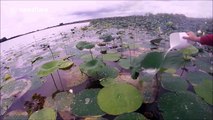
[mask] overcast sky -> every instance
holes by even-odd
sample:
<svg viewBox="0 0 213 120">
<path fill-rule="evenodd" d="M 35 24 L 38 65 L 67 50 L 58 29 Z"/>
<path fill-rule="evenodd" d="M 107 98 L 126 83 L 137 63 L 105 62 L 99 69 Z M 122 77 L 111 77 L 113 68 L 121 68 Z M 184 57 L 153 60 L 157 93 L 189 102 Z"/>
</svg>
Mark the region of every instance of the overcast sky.
<svg viewBox="0 0 213 120">
<path fill-rule="evenodd" d="M 213 8 L 212 1 L 197 1 L 199 0 L 193 1 L 138 1 L 140 0 L 134 1 L 122 1 L 117 1 L 1 1 L 1 37 L 11 37 L 15 35 L 20 34 L 39 29 L 50 26 L 56 25 L 63 22 L 63 23 L 92 18 L 96 18 L 117 16 L 138 15 L 142 15 L 146 13 L 174 13 L 183 14 L 189 17 L 193 17 L 212 18 L 213 11 L 212 8 Z"/>
</svg>

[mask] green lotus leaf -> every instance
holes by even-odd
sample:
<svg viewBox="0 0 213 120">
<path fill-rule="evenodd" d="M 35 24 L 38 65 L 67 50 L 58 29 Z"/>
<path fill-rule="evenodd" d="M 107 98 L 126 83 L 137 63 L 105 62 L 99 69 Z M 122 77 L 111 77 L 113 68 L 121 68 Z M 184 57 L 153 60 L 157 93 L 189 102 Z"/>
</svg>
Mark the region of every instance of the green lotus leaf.
<svg viewBox="0 0 213 120">
<path fill-rule="evenodd" d="M 50 97 L 48 97 L 45 101 L 45 105 L 46 107 L 50 107 L 56 109 L 58 111 L 70 111 L 70 106 L 73 100 L 74 95 L 72 93 L 64 92 L 60 92 L 59 94 L 58 92 L 54 98 Z"/>
<path fill-rule="evenodd" d="M 169 52 L 165 57 L 161 65 L 161 68 L 166 68 L 167 69 L 172 68 L 177 69 L 181 67 L 184 63 L 185 62 L 183 58 L 183 54 L 181 52 L 173 51 L 171 52 Z"/>
<path fill-rule="evenodd" d="M 9 98 L 15 96 L 19 97 L 21 96 L 28 91 L 31 86 L 31 82 L 29 80 L 23 79 L 19 79 L 21 80 L 11 80 L 6 82 L 1 89 L 1 99 Z"/>
<path fill-rule="evenodd" d="M 131 65 L 131 61 L 130 58 L 126 58 L 128 59 L 120 59 L 118 63 L 122 68 L 126 69 L 130 69 Z"/>
<path fill-rule="evenodd" d="M 213 57 L 208 56 L 210 57 L 205 58 L 207 57 L 197 58 L 195 61 L 195 63 L 198 68 L 207 72 L 212 73 L 213 73 L 213 67 L 211 63 L 212 60 L 210 59 Z"/>
<path fill-rule="evenodd" d="M 89 61 L 93 59 L 91 55 L 89 54 L 84 54 L 86 55 L 81 55 L 83 56 L 79 57 L 85 61 Z"/>
<path fill-rule="evenodd" d="M 90 116 L 98 116 L 106 114 L 99 108 L 99 107 L 97 103 L 97 96 L 100 89 L 86 89 L 82 91 L 76 95 L 75 96 L 71 105 L 71 109 L 72 113 L 78 116 L 85 116 L 83 117 Z"/>
<path fill-rule="evenodd" d="M 163 118 L 166 120 L 179 120 L 177 119 L 184 120 L 212 120 L 212 110 L 208 105 L 207 103 L 206 103 L 196 95 L 190 92 L 186 91 L 182 92 L 172 93 L 167 93 L 162 95 L 159 100 L 159 107 L 162 112 Z"/>
<path fill-rule="evenodd" d="M 68 69 L 73 66 L 74 63 L 70 61 L 66 60 L 67 61 L 62 60 L 60 61 L 59 62 L 59 69 Z"/>
<path fill-rule="evenodd" d="M 40 69 L 37 74 L 40 78 L 41 77 L 47 76 L 52 73 L 56 70 L 58 69 L 59 65 L 59 61 L 51 61 L 49 62 L 48 62 L 42 65 Z"/>
<path fill-rule="evenodd" d="M 30 90 L 34 90 L 40 88 L 46 81 L 46 80 L 37 76 L 33 76 L 31 79 L 32 86 L 31 86 Z"/>
<path fill-rule="evenodd" d="M 196 47 L 192 46 L 189 46 L 189 47 L 183 49 L 182 52 L 184 55 L 188 55 L 193 56 L 191 55 L 196 55 L 199 51 Z"/>
<path fill-rule="evenodd" d="M 213 84 L 212 80 L 204 80 L 202 83 L 194 87 L 194 89 L 196 93 L 197 94 L 201 97 L 208 103 L 212 105 L 213 105 Z"/>
<path fill-rule="evenodd" d="M 121 54 L 117 53 L 107 53 L 109 54 L 104 54 L 103 56 L 103 60 L 108 61 L 117 61 L 121 58 Z"/>
<path fill-rule="evenodd" d="M 134 112 L 130 113 L 126 113 L 118 116 L 113 120 L 145 120 L 145 118 L 142 114 Z"/>
<path fill-rule="evenodd" d="M 131 85 L 124 83 L 120 83 L 122 84 L 116 84 L 102 88 L 98 94 L 97 101 L 98 99 L 98 104 L 103 111 L 109 114 L 114 115 L 118 115 L 120 114 L 132 112 L 138 109 L 141 105 L 143 100 L 140 93 L 136 88 Z"/>
<path fill-rule="evenodd" d="M 95 45 L 89 42 L 83 41 L 81 41 L 77 43 L 77 46 L 76 44 L 77 49 L 81 50 L 86 49 L 91 49 L 95 47 Z"/>
<path fill-rule="evenodd" d="M 44 108 L 40 110 L 33 113 L 29 118 L 29 120 L 44 120 L 48 118 L 48 120 L 56 120 L 56 117 L 57 115 L 55 110 L 51 108 Z"/>
<path fill-rule="evenodd" d="M 198 85 L 199 84 L 203 83 L 204 80 L 212 80 L 212 76 L 206 73 L 198 71 L 193 71 L 195 72 L 190 72 L 186 74 L 186 79 L 194 86 Z"/>
<path fill-rule="evenodd" d="M 98 71 L 97 72 L 97 78 L 101 79 L 102 78 L 116 78 L 117 77 L 119 72 L 118 69 L 108 66 L 104 66 L 103 68 Z"/>
<path fill-rule="evenodd" d="M 80 66 L 81 71 L 82 71 L 88 75 L 88 76 L 93 77 L 97 77 L 98 76 L 97 72 L 98 72 L 104 67 L 105 67 L 104 63 L 99 60 L 95 59 L 93 60 L 92 60 L 85 62 L 82 64 Z"/>
<path fill-rule="evenodd" d="M 172 76 L 171 74 L 166 74 L 166 73 L 162 75 L 161 82 L 162 87 L 168 90 L 176 92 L 181 91 L 186 91 L 188 87 L 188 84 L 185 80 L 181 78 L 176 76 Z"/>
<path fill-rule="evenodd" d="M 100 84 L 105 87 L 110 86 L 118 83 L 117 82 L 114 78 L 103 78 L 101 79 L 100 80 Z"/>
<path fill-rule="evenodd" d="M 149 52 L 141 62 L 141 66 L 146 69 L 149 68 L 159 68 L 162 62 L 164 57 L 163 53 L 159 52 L 150 52 L 150 54 Z"/>
</svg>

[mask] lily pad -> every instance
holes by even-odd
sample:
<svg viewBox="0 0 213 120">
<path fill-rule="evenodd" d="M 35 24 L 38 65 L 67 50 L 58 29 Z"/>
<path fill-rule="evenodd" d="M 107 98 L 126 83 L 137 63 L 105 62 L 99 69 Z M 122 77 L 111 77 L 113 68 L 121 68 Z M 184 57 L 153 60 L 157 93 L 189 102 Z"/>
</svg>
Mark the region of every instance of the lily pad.
<svg viewBox="0 0 213 120">
<path fill-rule="evenodd" d="M 131 65 L 131 61 L 130 58 L 126 58 L 128 59 L 120 59 L 118 63 L 122 68 L 126 69 L 130 69 Z"/>
<path fill-rule="evenodd" d="M 97 72 L 98 72 L 104 67 L 105 67 L 104 63 L 99 60 L 95 59 L 93 60 L 91 60 L 87 62 L 85 62 L 82 64 L 80 66 L 81 71 L 82 71 L 88 75 L 88 76 L 93 77 L 97 77 L 98 76 Z"/>
<path fill-rule="evenodd" d="M 56 120 L 56 117 L 57 115 L 55 110 L 51 108 L 44 108 L 40 110 L 33 113 L 29 118 L 29 120 L 43 120 L 48 118 L 50 120 Z"/>
<path fill-rule="evenodd" d="M 199 85 L 197 84 L 203 83 L 204 80 L 212 80 L 212 76 L 206 73 L 198 71 L 193 71 L 195 72 L 190 72 L 187 74 L 186 75 L 186 79 L 194 86 Z"/>
<path fill-rule="evenodd" d="M 159 103 L 159 107 L 162 112 L 163 118 L 166 120 L 197 120 L 195 119 L 204 120 L 212 120 L 212 111 L 208 104 L 191 92 L 185 91 L 186 92 L 168 93 L 167 93 L 160 97 Z"/>
<path fill-rule="evenodd" d="M 75 96 L 71 105 L 71 109 L 72 113 L 78 116 L 85 116 L 83 117 L 90 116 L 98 116 L 106 114 L 99 108 L 99 107 L 97 103 L 97 97 L 99 90 L 100 89 L 86 89 L 82 91 Z"/>
<path fill-rule="evenodd" d="M 154 68 L 152 69 L 156 68 L 159 68 L 162 62 L 164 57 L 163 58 L 163 53 L 159 52 L 150 52 L 150 54 L 149 52 L 141 62 L 141 66 L 146 69 L 149 68 Z"/>
<path fill-rule="evenodd" d="M 100 79 L 100 84 L 105 87 L 113 85 L 117 83 L 115 79 L 113 78 L 104 78 Z"/>
<path fill-rule="evenodd" d="M 161 83 L 162 87 L 168 90 L 176 92 L 181 91 L 186 91 L 188 87 L 188 83 L 183 79 L 179 77 L 175 76 L 173 76 L 170 74 L 163 74 L 162 76 Z"/>
<path fill-rule="evenodd" d="M 67 69 L 71 68 L 74 63 L 70 61 L 66 60 L 67 61 L 62 60 L 60 61 L 59 62 L 59 69 Z"/>
<path fill-rule="evenodd" d="M 77 46 L 76 44 L 77 49 L 81 50 L 86 49 L 91 49 L 95 47 L 95 45 L 89 42 L 83 41 L 81 41 L 77 43 Z"/>
<path fill-rule="evenodd" d="M 102 78 L 116 78 L 118 75 L 119 71 L 115 68 L 108 66 L 106 66 L 104 67 L 97 72 L 98 75 L 96 76 L 101 79 Z"/>
<path fill-rule="evenodd" d="M 39 77 L 42 77 L 47 76 L 52 73 L 56 70 L 58 69 L 59 61 L 51 61 L 49 62 L 48 62 L 42 65 L 40 69 L 37 74 L 38 74 Z"/>
<path fill-rule="evenodd" d="M 98 104 L 103 111 L 109 114 L 114 115 L 118 115 L 120 114 L 132 112 L 138 109 L 141 105 L 143 100 L 139 91 L 134 87 L 128 84 L 123 83 L 121 84 L 115 84 L 104 88 L 99 91 L 97 99 L 98 100 Z"/>
<path fill-rule="evenodd" d="M 196 66 L 200 69 L 210 73 L 213 73 L 213 65 L 211 64 L 212 60 L 208 58 L 211 58 L 210 56 L 207 58 L 203 57 L 204 58 L 197 58 L 195 61 Z"/>
<path fill-rule="evenodd" d="M 114 120 L 145 120 L 145 118 L 142 114 L 134 112 L 130 113 L 128 113 L 117 116 Z"/>
<path fill-rule="evenodd" d="M 104 54 L 103 56 L 103 60 L 108 61 L 117 61 L 121 58 L 121 54 L 117 53 L 107 53 L 109 54 Z"/>
<path fill-rule="evenodd" d="M 177 69 L 181 67 L 184 63 L 185 62 L 183 58 L 183 54 L 181 52 L 173 51 L 175 52 L 171 51 L 173 52 L 169 52 L 165 57 L 162 64 L 161 63 L 161 68 L 166 68 L 167 69 L 172 68 Z"/>
<path fill-rule="evenodd" d="M 6 82 L 1 89 L 1 99 L 9 98 L 15 96 L 19 97 L 23 95 L 23 94 L 27 92 L 31 86 L 31 82 L 29 80 L 23 79 L 19 79 L 21 80 L 11 80 Z"/>
<path fill-rule="evenodd" d="M 201 97 L 208 103 L 212 105 L 213 105 L 213 81 L 211 80 L 204 80 L 202 83 L 194 87 L 196 94 L 197 94 Z"/>
</svg>

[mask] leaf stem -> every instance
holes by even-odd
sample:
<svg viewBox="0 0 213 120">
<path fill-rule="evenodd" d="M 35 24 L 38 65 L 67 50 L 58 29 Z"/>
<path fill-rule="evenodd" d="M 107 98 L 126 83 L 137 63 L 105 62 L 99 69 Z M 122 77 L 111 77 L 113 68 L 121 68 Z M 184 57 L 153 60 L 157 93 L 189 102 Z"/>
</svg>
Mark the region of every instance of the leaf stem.
<svg viewBox="0 0 213 120">
<path fill-rule="evenodd" d="M 51 76 L 55 86 L 58 91 L 59 89 L 57 87 L 56 83 L 52 74 L 51 72 Z"/>
</svg>

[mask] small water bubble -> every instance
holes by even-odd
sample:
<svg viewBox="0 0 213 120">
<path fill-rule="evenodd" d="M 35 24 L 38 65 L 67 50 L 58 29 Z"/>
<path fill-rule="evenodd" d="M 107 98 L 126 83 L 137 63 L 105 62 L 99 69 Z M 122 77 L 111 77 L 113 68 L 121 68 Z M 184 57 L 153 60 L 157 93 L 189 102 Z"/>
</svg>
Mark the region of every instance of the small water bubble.
<svg viewBox="0 0 213 120">
<path fill-rule="evenodd" d="M 188 110 L 188 109 L 187 105 L 184 105 L 185 109 Z"/>
<path fill-rule="evenodd" d="M 181 119 L 178 117 L 176 117 L 176 119 Z"/>
<path fill-rule="evenodd" d="M 90 98 L 85 98 L 85 104 L 88 104 L 90 102 Z"/>
<path fill-rule="evenodd" d="M 194 103 L 191 102 L 190 104 L 192 105 Z"/>
</svg>

